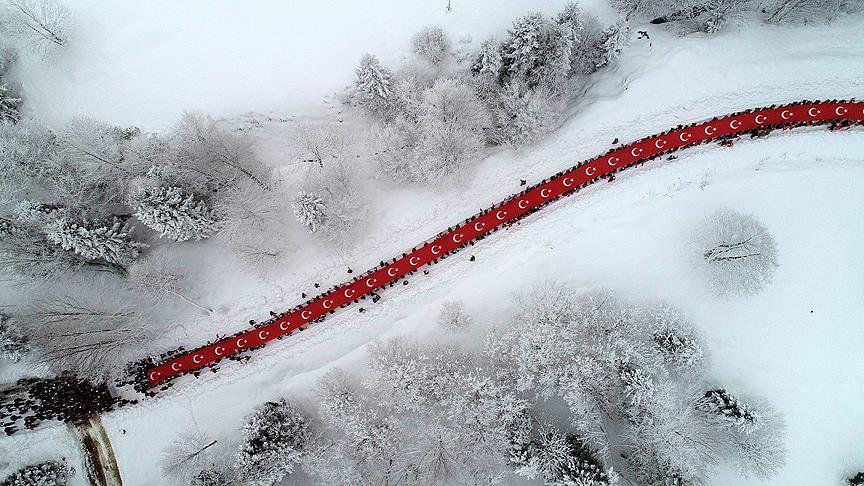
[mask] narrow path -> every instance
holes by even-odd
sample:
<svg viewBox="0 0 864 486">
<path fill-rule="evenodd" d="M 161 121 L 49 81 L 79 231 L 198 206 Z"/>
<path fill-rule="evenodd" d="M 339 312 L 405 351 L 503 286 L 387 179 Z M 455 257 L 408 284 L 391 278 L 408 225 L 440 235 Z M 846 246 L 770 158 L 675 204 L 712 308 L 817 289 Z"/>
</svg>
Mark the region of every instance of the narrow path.
<svg viewBox="0 0 864 486">
<path fill-rule="evenodd" d="M 99 415 L 93 415 L 84 423 L 76 427 L 84 450 L 84 457 L 87 476 L 91 486 L 122 486 L 122 479 L 109 437 L 103 425 Z"/>
<path fill-rule="evenodd" d="M 766 135 L 773 129 L 843 123 L 856 124 L 864 122 L 864 102 L 852 101 L 808 102 L 754 109 L 672 129 L 611 150 L 605 154 L 560 172 L 488 209 L 474 215 L 405 253 L 365 272 L 351 281 L 336 287 L 258 326 L 174 357 L 145 371 L 147 383 L 152 387 L 165 383 L 178 376 L 208 367 L 225 358 L 253 350 L 275 340 L 291 334 L 312 322 L 320 320 L 339 309 L 355 303 L 382 288 L 394 286 L 397 281 L 467 246 L 472 245 L 498 229 L 505 228 L 554 201 L 616 172 L 691 146 L 717 141 L 731 140 L 743 134 Z"/>
</svg>

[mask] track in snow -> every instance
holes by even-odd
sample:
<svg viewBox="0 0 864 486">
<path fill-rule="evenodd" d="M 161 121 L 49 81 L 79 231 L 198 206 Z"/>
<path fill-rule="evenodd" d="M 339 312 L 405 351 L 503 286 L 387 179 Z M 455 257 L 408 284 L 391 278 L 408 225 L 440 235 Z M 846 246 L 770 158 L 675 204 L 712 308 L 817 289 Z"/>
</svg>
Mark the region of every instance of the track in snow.
<svg viewBox="0 0 864 486">
<path fill-rule="evenodd" d="M 227 357 L 262 346 L 269 342 L 290 334 L 304 326 L 387 286 L 427 264 L 431 264 L 503 227 L 508 226 L 561 197 L 569 195 L 607 175 L 678 150 L 703 143 L 729 139 L 747 132 L 844 122 L 864 123 L 864 102 L 853 101 L 806 102 L 755 109 L 673 129 L 609 151 L 605 154 L 563 171 L 469 218 L 408 252 L 294 308 L 261 325 L 177 356 L 147 370 L 147 382 L 152 387 L 166 382 L 180 375 L 205 368 Z"/>
</svg>

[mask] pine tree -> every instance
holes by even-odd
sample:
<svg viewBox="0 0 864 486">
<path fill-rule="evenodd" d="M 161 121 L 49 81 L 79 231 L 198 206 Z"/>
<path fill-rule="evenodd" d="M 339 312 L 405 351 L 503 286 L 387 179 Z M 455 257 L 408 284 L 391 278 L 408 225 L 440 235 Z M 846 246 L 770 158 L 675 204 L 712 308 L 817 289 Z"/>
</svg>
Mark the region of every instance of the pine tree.
<svg viewBox="0 0 864 486">
<path fill-rule="evenodd" d="M 327 207 L 323 199 L 317 194 L 305 192 L 300 192 L 293 202 L 292 206 L 295 216 L 300 223 L 309 228 L 312 233 L 317 232 L 327 219 Z"/>
<path fill-rule="evenodd" d="M 185 193 L 177 186 L 145 188 L 135 199 L 134 204 L 136 217 L 146 226 L 159 232 L 161 237 L 165 237 L 179 242 L 191 240 L 200 240 L 208 237 L 214 232 L 216 224 L 216 217 L 211 209 L 200 196 L 190 193 Z"/>
<path fill-rule="evenodd" d="M 19 470 L 1 482 L 0 486 L 65 486 L 74 470 L 68 466 L 65 462 L 51 461 L 25 467 Z"/>
<path fill-rule="evenodd" d="M 147 245 L 133 240 L 129 234 L 133 229 L 116 218 L 109 222 L 100 223 L 84 220 L 80 222 L 74 222 L 62 216 L 46 226 L 46 236 L 52 242 L 60 246 L 65 250 L 74 252 L 87 260 L 100 260 L 119 267 L 122 269 L 137 258 L 141 251 Z"/>
<path fill-rule="evenodd" d="M 267 402 L 253 413 L 244 426 L 244 440 L 238 455 L 238 474 L 254 486 L 271 486 L 280 481 L 285 476 L 292 473 L 298 460 L 301 456 L 309 438 L 309 422 L 294 405 L 283 399 L 275 402 Z"/>
<path fill-rule="evenodd" d="M 704 357 L 704 350 L 694 337 L 687 335 L 672 327 L 668 327 L 654 333 L 653 338 L 654 343 L 659 347 L 667 363 L 677 368 L 686 369 L 693 369 L 701 363 Z"/>
<path fill-rule="evenodd" d="M 602 38 L 600 45 L 600 56 L 596 65 L 597 69 L 607 66 L 617 60 L 620 55 L 621 51 L 629 45 L 631 41 L 631 32 L 629 23 L 624 20 L 620 20 L 603 31 Z"/>
<path fill-rule="evenodd" d="M 551 20 L 540 13 L 534 13 L 516 20 L 509 32 L 509 37 L 502 46 L 502 68 L 505 82 L 515 81 L 524 83 L 531 89 L 543 83 L 546 87 L 556 90 L 563 89 L 562 83 L 570 69 L 570 57 L 572 46 L 572 36 L 569 29 Z"/>
<path fill-rule="evenodd" d="M 0 314 L 0 352 L 4 358 L 13 362 L 18 362 L 30 349 L 27 337 L 12 326 L 10 321 L 10 317 L 4 314 Z"/>
<path fill-rule="evenodd" d="M 22 100 L 13 93 L 5 82 L 0 82 L 0 120 L 13 122 L 17 122 L 20 117 L 19 111 L 22 101 Z"/>
<path fill-rule="evenodd" d="M 380 64 L 379 60 L 373 54 L 366 54 L 361 58 L 359 66 L 355 70 L 356 77 L 353 90 L 352 97 L 357 105 L 380 116 L 387 116 L 395 101 L 394 88 L 394 78 L 392 72 Z"/>
<path fill-rule="evenodd" d="M 204 469 L 194 476 L 190 481 L 189 486 L 230 486 L 232 483 L 229 477 L 223 472 L 217 469 Z"/>
<path fill-rule="evenodd" d="M 706 412 L 714 414 L 723 418 L 723 420 L 742 432 L 747 432 L 755 429 L 761 424 L 758 415 L 746 404 L 730 394 L 723 388 L 706 391 L 703 398 L 698 402 L 698 408 Z"/>
</svg>

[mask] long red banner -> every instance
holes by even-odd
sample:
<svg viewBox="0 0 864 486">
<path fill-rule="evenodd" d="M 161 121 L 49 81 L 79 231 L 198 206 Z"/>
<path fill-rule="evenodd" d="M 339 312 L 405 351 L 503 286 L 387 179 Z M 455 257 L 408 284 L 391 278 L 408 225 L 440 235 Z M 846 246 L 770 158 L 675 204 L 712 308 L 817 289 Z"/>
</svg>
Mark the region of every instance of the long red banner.
<svg viewBox="0 0 864 486">
<path fill-rule="evenodd" d="M 146 371 L 149 386 L 156 386 L 180 375 L 204 368 L 232 355 L 255 348 L 292 333 L 303 326 L 386 286 L 464 247 L 474 241 L 520 219 L 559 198 L 570 194 L 608 174 L 681 149 L 702 143 L 732 138 L 737 135 L 748 133 L 761 134 L 779 128 L 827 124 L 859 123 L 864 121 L 864 102 L 851 101 L 813 102 L 809 101 L 746 111 L 683 127 L 679 127 L 611 150 L 605 154 L 558 173 L 453 227 L 406 253 L 294 308 L 259 326 L 177 356 Z"/>
</svg>

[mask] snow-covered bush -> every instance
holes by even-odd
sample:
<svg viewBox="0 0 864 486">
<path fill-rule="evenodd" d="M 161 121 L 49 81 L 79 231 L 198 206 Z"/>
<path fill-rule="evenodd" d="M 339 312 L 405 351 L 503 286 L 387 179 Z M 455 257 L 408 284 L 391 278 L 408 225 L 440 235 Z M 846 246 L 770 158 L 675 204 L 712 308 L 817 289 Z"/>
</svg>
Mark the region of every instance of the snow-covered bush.
<svg viewBox="0 0 864 486">
<path fill-rule="evenodd" d="M 388 117 L 394 105 L 395 101 L 394 89 L 395 85 L 393 73 L 381 64 L 377 57 L 371 54 L 365 54 L 361 59 L 359 65 L 355 70 L 356 78 L 349 96 L 352 104 L 380 117 Z"/>
<path fill-rule="evenodd" d="M 107 222 L 73 221 L 65 217 L 61 217 L 48 223 L 44 229 L 47 239 L 65 250 L 71 251 L 89 261 L 103 261 L 122 270 L 138 257 L 141 251 L 146 245 L 133 239 L 130 234 L 133 228 L 115 218 Z"/>
<path fill-rule="evenodd" d="M 768 231 L 754 216 L 724 208 L 711 213 L 698 227 L 694 236 L 697 266 L 706 276 L 709 289 L 716 295 L 723 297 L 754 294 L 770 283 L 777 267 L 778 250 L 775 241 Z"/>
<path fill-rule="evenodd" d="M 24 467 L 0 482 L 0 486 L 65 486 L 74 472 L 75 471 L 64 462 L 56 461 L 50 461 Z"/>
<path fill-rule="evenodd" d="M 135 217 L 148 227 L 160 233 L 160 236 L 179 242 L 191 240 L 199 240 L 209 237 L 216 229 L 217 224 L 214 213 L 207 203 L 197 194 L 184 192 L 179 186 L 151 187 L 143 189 L 140 193 L 134 196 L 133 203 Z"/>
<path fill-rule="evenodd" d="M 273 402 L 267 402 L 256 410 L 244 425 L 244 438 L 238 456 L 238 475 L 248 484 L 254 486 L 271 486 L 281 481 L 283 477 L 293 472 L 309 440 L 309 421 L 296 406 L 284 400 Z"/>
<path fill-rule="evenodd" d="M 444 329 L 453 331 L 460 330 L 470 327 L 473 319 L 466 311 L 462 302 L 447 302 L 442 305 L 438 315 L 437 322 Z"/>
<path fill-rule="evenodd" d="M 451 41 L 440 26 L 431 26 L 424 28 L 412 36 L 412 47 L 414 54 L 434 65 L 440 64 L 450 52 L 451 48 Z"/>
<path fill-rule="evenodd" d="M 18 44 L 20 48 L 45 53 L 54 48 L 65 45 L 68 40 L 68 31 L 71 26 L 71 15 L 59 0 L 6 0 L 0 20 L 0 30 Z"/>
<path fill-rule="evenodd" d="M 308 228 L 310 232 L 314 233 L 326 222 L 327 216 L 327 207 L 322 197 L 314 193 L 300 192 L 295 198 L 292 206 L 295 216 L 300 223 Z"/>
</svg>

